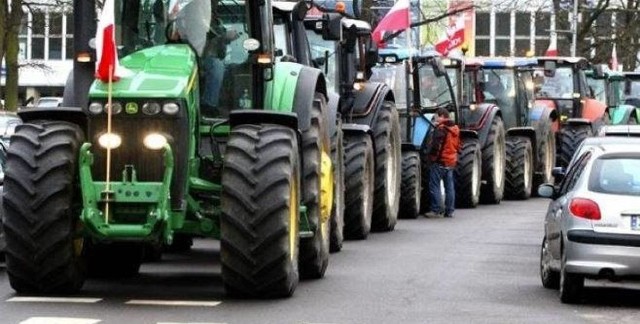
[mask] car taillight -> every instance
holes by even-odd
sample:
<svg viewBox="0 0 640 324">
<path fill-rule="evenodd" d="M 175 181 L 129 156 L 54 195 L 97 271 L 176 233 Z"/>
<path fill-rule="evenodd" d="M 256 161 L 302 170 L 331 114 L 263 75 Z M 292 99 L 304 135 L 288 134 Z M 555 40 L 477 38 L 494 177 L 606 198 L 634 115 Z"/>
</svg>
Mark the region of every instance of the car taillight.
<svg viewBox="0 0 640 324">
<path fill-rule="evenodd" d="M 594 220 L 601 220 L 601 215 L 600 210 L 598 204 L 593 201 L 589 199 L 581 198 L 573 198 L 570 203 L 569 208 L 570 211 L 574 216 Z"/>
</svg>

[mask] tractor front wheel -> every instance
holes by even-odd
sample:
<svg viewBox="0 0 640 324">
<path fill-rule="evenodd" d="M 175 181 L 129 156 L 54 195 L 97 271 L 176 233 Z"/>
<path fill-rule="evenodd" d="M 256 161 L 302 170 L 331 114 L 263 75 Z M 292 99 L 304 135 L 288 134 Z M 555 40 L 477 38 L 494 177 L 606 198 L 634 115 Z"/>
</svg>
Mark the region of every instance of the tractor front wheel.
<svg viewBox="0 0 640 324">
<path fill-rule="evenodd" d="M 299 281 L 298 266 L 300 196 L 300 164 L 297 135 L 293 129 L 276 125 L 241 125 L 233 128 L 226 148 L 222 178 L 222 212 L 220 220 L 221 230 L 221 251 L 222 277 L 227 294 L 240 297 L 286 297 L 292 295 Z"/>
<path fill-rule="evenodd" d="M 499 204 L 503 197 L 504 193 L 504 178 L 506 154 L 505 149 L 505 133 L 503 121 L 499 116 L 495 116 L 491 123 L 488 135 L 482 149 L 482 175 L 483 185 L 481 188 L 481 202 L 487 204 Z"/>
<path fill-rule="evenodd" d="M 422 189 L 421 169 L 421 165 L 419 153 L 414 151 L 402 152 L 402 177 L 400 201 L 400 207 L 399 218 L 414 219 L 418 217 L 420 210 L 421 193 Z"/>
<path fill-rule="evenodd" d="M 374 135 L 375 157 L 376 161 L 375 166 L 375 191 L 373 212 L 372 219 L 372 229 L 376 231 L 392 231 L 395 227 L 399 210 L 401 178 L 401 139 L 398 112 L 394 103 L 386 100 L 381 106 L 372 128 Z"/>
<path fill-rule="evenodd" d="M 505 173 L 505 195 L 507 199 L 518 200 L 523 200 L 527 199 L 531 196 L 533 172 L 533 160 L 531 140 L 529 138 L 521 136 L 514 136 L 508 138 L 506 142 L 507 152 L 507 157 Z"/>
<path fill-rule="evenodd" d="M 460 152 L 458 156 L 458 162 L 455 171 L 455 181 L 456 207 L 461 208 L 474 208 L 478 205 L 480 197 L 480 193 L 482 165 L 481 147 L 478 139 L 474 138 L 465 138 Z"/>
<path fill-rule="evenodd" d="M 592 129 L 590 125 L 564 125 L 559 132 L 560 148 L 558 165 L 563 167 L 567 167 L 571 160 L 575 151 L 584 139 L 592 135 Z"/>
<path fill-rule="evenodd" d="M 82 130 L 76 125 L 65 122 L 41 122 L 36 124 L 24 124 L 17 126 L 11 145 L 8 150 L 4 184 L 4 229 L 7 243 L 6 264 L 10 285 L 19 293 L 70 293 L 78 291 L 84 283 L 84 264 L 82 256 L 83 240 L 77 236 L 80 194 L 78 176 L 78 153 L 84 138 Z"/>
<path fill-rule="evenodd" d="M 345 145 L 345 210 L 344 217 L 345 221 L 344 230 L 345 239 L 366 239 L 371 229 L 371 223 L 373 206 L 374 188 L 374 160 L 373 145 L 369 134 L 364 133 L 346 134 L 344 139 Z"/>
</svg>

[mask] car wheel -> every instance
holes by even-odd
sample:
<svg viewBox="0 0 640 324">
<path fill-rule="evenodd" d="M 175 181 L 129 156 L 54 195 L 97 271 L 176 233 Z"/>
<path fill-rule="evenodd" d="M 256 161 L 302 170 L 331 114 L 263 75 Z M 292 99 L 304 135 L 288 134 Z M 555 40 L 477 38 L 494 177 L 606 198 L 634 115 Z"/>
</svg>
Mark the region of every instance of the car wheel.
<svg viewBox="0 0 640 324">
<path fill-rule="evenodd" d="M 559 294 L 560 299 L 562 303 L 566 303 L 570 304 L 578 302 L 584 286 L 584 276 L 577 274 L 572 273 L 568 273 L 566 269 L 566 255 L 563 250 L 562 256 L 561 269 L 560 273 Z"/>
<path fill-rule="evenodd" d="M 552 269 L 551 266 L 552 256 L 549 250 L 548 242 L 545 235 L 542 241 L 540 259 L 540 274 L 543 287 L 549 289 L 558 289 L 560 284 L 560 273 Z"/>
</svg>

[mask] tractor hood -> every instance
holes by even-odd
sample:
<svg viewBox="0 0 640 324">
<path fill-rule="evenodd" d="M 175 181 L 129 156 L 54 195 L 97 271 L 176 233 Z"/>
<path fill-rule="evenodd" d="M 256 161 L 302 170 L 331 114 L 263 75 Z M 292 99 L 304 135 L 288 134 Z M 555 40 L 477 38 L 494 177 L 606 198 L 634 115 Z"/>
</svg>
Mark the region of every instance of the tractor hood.
<svg viewBox="0 0 640 324">
<path fill-rule="evenodd" d="M 151 47 L 134 53 L 121 59 L 120 64 L 123 68 L 116 72 L 119 77 L 118 81 L 113 83 L 113 97 L 126 98 L 173 98 L 184 97 L 194 84 L 196 61 L 196 57 L 189 46 L 180 44 Z M 95 80 L 90 90 L 90 98 L 107 98 L 108 84 L 99 80 Z"/>
</svg>

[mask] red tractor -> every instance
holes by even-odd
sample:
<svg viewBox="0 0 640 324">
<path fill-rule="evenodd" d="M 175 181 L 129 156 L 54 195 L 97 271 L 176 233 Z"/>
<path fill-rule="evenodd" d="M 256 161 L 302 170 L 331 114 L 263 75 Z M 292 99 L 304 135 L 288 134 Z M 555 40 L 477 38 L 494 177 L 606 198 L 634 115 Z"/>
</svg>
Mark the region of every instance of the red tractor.
<svg viewBox="0 0 640 324">
<path fill-rule="evenodd" d="M 556 133 L 557 153 L 556 166 L 567 166 L 579 144 L 587 137 L 597 133 L 598 129 L 605 123 L 606 104 L 596 99 L 587 81 L 586 72 L 592 69 L 590 64 L 585 58 L 577 57 L 537 57 L 538 64 L 534 72 L 534 86 L 536 98 L 535 105 L 549 108 L 556 111 L 559 117 L 553 124 L 552 130 Z M 601 74 L 603 70 L 595 69 L 594 73 Z"/>
</svg>

